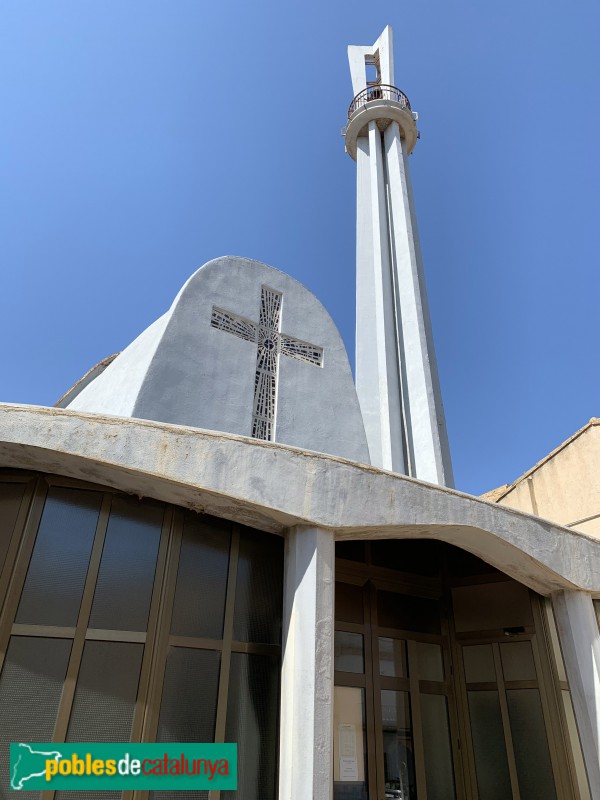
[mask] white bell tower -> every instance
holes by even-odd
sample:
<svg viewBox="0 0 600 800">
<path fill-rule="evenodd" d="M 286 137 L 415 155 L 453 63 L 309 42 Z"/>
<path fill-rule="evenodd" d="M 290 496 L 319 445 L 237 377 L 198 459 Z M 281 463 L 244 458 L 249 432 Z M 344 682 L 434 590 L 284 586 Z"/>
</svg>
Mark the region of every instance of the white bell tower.
<svg viewBox="0 0 600 800">
<path fill-rule="evenodd" d="M 348 48 L 354 98 L 349 110 L 345 136 L 346 150 L 357 163 L 357 274 L 356 381 L 372 462 L 376 466 L 442 485 L 453 486 L 452 469 L 432 336 L 407 157 L 417 142 L 416 114 L 412 112 L 408 97 L 394 85 L 392 30 L 388 25 L 373 46 L 352 46 Z"/>
</svg>

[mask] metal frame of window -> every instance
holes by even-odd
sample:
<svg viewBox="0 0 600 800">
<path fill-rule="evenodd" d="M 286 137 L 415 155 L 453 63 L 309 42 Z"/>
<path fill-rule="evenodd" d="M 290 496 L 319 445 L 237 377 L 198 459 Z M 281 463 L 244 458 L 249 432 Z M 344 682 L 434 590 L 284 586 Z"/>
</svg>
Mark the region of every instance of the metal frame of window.
<svg viewBox="0 0 600 800">
<path fill-rule="evenodd" d="M 66 638 L 72 641 L 66 676 L 58 709 L 52 741 L 63 742 L 67 734 L 85 642 L 91 640 L 142 643 L 144 647 L 130 737 L 130 741 L 156 741 L 167 655 L 170 646 L 214 650 L 221 652 L 214 741 L 223 742 L 225 738 L 231 659 L 232 653 L 266 655 L 281 658 L 281 646 L 276 644 L 259 644 L 233 640 L 234 615 L 241 528 L 232 522 L 222 640 L 171 635 L 170 631 L 185 516 L 182 509 L 163 503 L 164 511 L 146 632 L 92 629 L 88 627 L 101 560 L 109 522 L 112 499 L 120 490 L 55 476 L 43 475 L 0 473 L 0 481 L 24 483 L 26 487 L 0 578 L 0 620 L 0 674 L 11 636 Z M 82 489 L 102 494 L 102 499 L 85 580 L 76 627 L 63 627 L 14 623 L 48 493 L 51 487 Z M 124 791 L 122 800 L 146 800 L 148 791 Z M 54 800 L 54 791 L 41 792 L 41 800 Z M 220 791 L 211 790 L 208 800 L 220 800 Z"/>
</svg>

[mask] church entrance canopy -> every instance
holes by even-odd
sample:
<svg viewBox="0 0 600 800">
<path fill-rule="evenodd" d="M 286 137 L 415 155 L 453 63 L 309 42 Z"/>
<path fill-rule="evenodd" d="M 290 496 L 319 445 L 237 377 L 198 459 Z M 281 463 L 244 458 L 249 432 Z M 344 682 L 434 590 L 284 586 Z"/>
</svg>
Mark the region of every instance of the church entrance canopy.
<svg viewBox="0 0 600 800">
<path fill-rule="evenodd" d="M 227 573 L 225 596 L 234 620 L 225 613 L 222 638 L 206 631 L 186 632 L 170 627 L 177 602 L 162 615 L 163 625 L 153 628 L 163 665 L 163 700 L 142 719 L 159 734 L 166 676 L 180 655 L 198 660 L 192 674 L 210 674 L 206 661 L 229 652 L 228 697 L 235 706 L 244 701 L 230 694 L 245 686 L 279 691 L 279 706 L 269 706 L 279 717 L 279 800 L 328 800 L 335 789 L 343 797 L 393 798 L 436 795 L 438 789 L 464 797 L 485 796 L 482 774 L 496 787 L 510 785 L 513 798 L 524 777 L 521 753 L 528 753 L 528 763 L 550 763 L 544 774 L 559 799 L 579 796 L 569 783 L 576 771 L 575 720 L 550 695 L 568 690 L 549 651 L 541 596 L 550 597 L 555 610 L 565 607 L 557 621 L 588 778 L 594 782 L 594 737 L 585 733 L 598 717 L 593 695 L 586 695 L 586 671 L 576 668 L 576 659 L 584 653 L 577 637 L 600 590 L 599 541 L 540 519 L 455 492 L 347 460 L 256 439 L 148 421 L 53 409 L 2 406 L 0 410 L 0 456 L 5 467 L 46 472 L 144 498 L 144 514 L 162 502 L 222 520 L 215 525 L 230 542 L 226 548 L 231 565 L 235 549 L 235 527 L 283 547 L 282 638 L 271 641 L 235 633 L 237 593 L 230 595 L 233 566 Z M 123 634 L 117 623 L 78 616 L 74 622 L 36 621 L 21 608 L 23 593 L 1 586 L 12 605 L 4 614 L 3 644 L 26 639 L 60 648 L 70 638 L 80 649 L 46 662 L 68 671 L 75 656 L 79 677 L 87 676 L 86 651 L 118 646 L 127 651 L 132 673 L 146 662 L 138 656 L 152 628 Z M 472 574 L 460 559 L 442 575 L 422 574 L 437 558 L 438 549 L 468 551 L 488 572 Z M 161 548 L 165 522 L 147 522 L 159 538 L 154 572 L 160 560 L 174 587 L 181 580 L 174 550 Z M 241 662 L 248 657 L 281 660 L 281 668 L 254 683 Z M 420 556 L 410 574 L 406 552 L 396 559 L 392 548 L 410 548 L 415 539 L 434 554 Z M 244 737 L 227 728 L 230 708 L 218 689 L 215 724 L 226 735 Z M 69 715 L 79 714 L 74 671 L 70 681 Z M 493 600 L 486 619 L 468 619 L 484 610 L 481 585 Z M 87 541 L 97 560 L 101 551 L 97 525 Z M 151 685 L 160 663 L 153 661 L 145 674 Z M 60 711 L 63 735 L 68 735 L 71 717 Z M 586 631 L 587 640 L 599 635 L 595 619 Z M 26 591 L 28 556 L 18 579 Z M 84 579 L 91 615 L 96 601 Z M 277 744 L 273 740 L 265 759 L 277 757 Z M 342 588 L 334 611 L 334 579 Z M 334 623 L 337 616 L 337 665 L 334 658 Z M 563 624 L 570 614 L 578 613 L 576 626 Z M 510 618 L 496 619 L 496 610 L 511 611 Z M 185 547 L 185 526 L 179 530 L 179 547 Z M 439 783 L 427 773 L 434 762 Z M 341 561 L 333 563 L 336 539 Z M 190 665 L 178 664 L 184 678 Z M 212 671 L 222 679 L 222 663 Z M 525 750 L 537 742 L 541 751 Z M 474 741 L 488 742 L 480 751 Z"/>
</svg>

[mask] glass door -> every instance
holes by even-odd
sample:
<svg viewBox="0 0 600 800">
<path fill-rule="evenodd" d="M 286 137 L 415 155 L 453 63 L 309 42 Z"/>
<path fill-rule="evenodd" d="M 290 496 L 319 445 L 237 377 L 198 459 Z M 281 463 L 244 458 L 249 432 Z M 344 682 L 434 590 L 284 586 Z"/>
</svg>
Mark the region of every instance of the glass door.
<svg viewBox="0 0 600 800">
<path fill-rule="evenodd" d="M 456 797 L 450 729 L 452 709 L 448 642 L 441 616 L 441 600 L 435 597 L 420 597 L 380 588 L 368 580 L 363 586 L 337 583 L 336 600 L 334 731 L 334 800 L 345 800 L 452 800 Z"/>
</svg>

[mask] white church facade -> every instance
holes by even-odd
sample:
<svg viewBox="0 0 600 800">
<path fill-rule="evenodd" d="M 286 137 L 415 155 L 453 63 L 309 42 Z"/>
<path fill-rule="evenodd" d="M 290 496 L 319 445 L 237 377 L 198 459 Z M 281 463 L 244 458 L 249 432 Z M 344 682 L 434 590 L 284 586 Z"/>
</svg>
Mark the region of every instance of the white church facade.
<svg viewBox="0 0 600 800">
<path fill-rule="evenodd" d="M 395 86 L 391 31 L 388 27 L 373 46 L 348 48 L 354 96 L 349 113 L 345 145 L 357 168 L 357 362 L 354 382 L 345 347 L 328 313 L 309 291 L 284 273 L 249 259 L 229 256 L 210 261 L 190 277 L 168 311 L 117 356 L 90 372 L 53 408 L 0 404 L 0 797 L 9 797 L 8 744 L 12 741 L 238 742 L 239 780 L 237 792 L 187 792 L 191 798 L 255 800 L 567 800 L 600 798 L 600 636 L 592 601 L 600 596 L 600 541 L 579 531 L 454 490 L 407 160 L 417 140 L 416 117 L 406 96 Z M 126 800 L 146 800 L 146 791 Z"/>
</svg>

